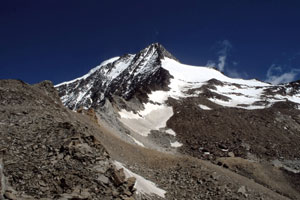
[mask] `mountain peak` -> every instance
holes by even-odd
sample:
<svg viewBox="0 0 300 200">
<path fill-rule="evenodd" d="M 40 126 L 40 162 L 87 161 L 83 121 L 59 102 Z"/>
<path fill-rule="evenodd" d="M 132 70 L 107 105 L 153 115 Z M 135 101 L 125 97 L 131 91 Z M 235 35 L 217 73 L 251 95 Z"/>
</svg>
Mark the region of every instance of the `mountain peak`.
<svg viewBox="0 0 300 200">
<path fill-rule="evenodd" d="M 218 80 L 217 85 L 226 85 L 231 88 L 224 89 L 215 87 L 208 92 L 222 94 L 227 102 L 215 100 L 212 95 L 208 100 L 216 104 L 223 106 L 243 108 L 247 107 L 248 109 L 257 108 L 265 108 L 266 106 L 261 103 L 263 98 L 270 98 L 265 94 L 270 94 L 277 95 L 276 87 L 272 89 L 272 85 L 254 80 L 233 79 L 228 77 L 220 72 L 210 68 L 186 65 L 181 63 L 159 43 L 153 43 L 148 46 L 136 54 L 128 54 L 108 60 L 92 70 L 87 74 L 77 79 L 59 84 L 56 87 L 63 102 L 67 106 L 72 109 L 77 109 L 82 106 L 87 108 L 101 106 L 106 99 L 110 99 L 114 96 L 119 96 L 126 100 L 135 98 L 143 102 L 147 101 L 148 94 L 156 90 L 171 91 L 167 95 L 175 99 L 188 96 L 189 88 L 193 88 L 195 92 L 198 87 L 198 92 L 202 93 L 202 86 L 212 84 L 208 81 L 212 79 Z M 287 91 L 282 91 L 282 94 L 298 94 L 299 88 L 299 84 L 292 84 Z M 290 101 L 300 102 L 300 97 L 292 97 Z M 271 97 L 267 106 L 272 104 L 275 100 Z M 235 85 L 240 85 L 239 92 L 236 91 Z M 242 98 L 236 94 L 245 96 Z M 288 97 L 282 96 L 282 100 Z M 250 94 L 254 93 L 258 95 L 251 95 Z"/>
<path fill-rule="evenodd" d="M 153 51 L 153 50 L 157 51 L 158 54 L 160 59 L 163 59 L 165 57 L 173 59 L 177 61 L 179 60 L 171 54 L 164 46 L 157 42 L 151 44 L 141 51 L 142 52 L 149 51 Z"/>
<path fill-rule="evenodd" d="M 99 106 L 106 98 L 110 99 L 112 95 L 120 96 L 126 100 L 131 99 L 134 95 L 138 94 L 138 99 L 142 101 L 147 100 L 147 93 L 156 89 L 167 89 L 170 77 L 168 72 L 161 67 L 161 64 L 165 58 L 171 59 L 175 62 L 176 58 L 170 53 L 159 43 L 153 43 L 136 54 L 128 54 L 105 61 L 100 65 L 93 69 L 87 74 L 79 78 L 56 85 L 63 103 L 72 109 L 77 109 L 82 106 L 86 108 Z"/>
</svg>

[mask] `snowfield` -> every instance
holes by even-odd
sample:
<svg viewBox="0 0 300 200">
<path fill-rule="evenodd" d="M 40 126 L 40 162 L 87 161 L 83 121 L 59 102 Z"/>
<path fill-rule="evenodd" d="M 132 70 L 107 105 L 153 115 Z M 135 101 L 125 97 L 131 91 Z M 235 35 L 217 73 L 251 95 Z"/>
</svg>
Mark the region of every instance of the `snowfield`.
<svg viewBox="0 0 300 200">
<path fill-rule="evenodd" d="M 165 105 L 157 105 L 150 103 L 146 103 L 148 104 L 144 104 L 145 108 L 145 109 L 135 114 L 131 111 L 132 112 L 129 112 L 123 109 L 119 113 L 121 117 L 120 116 L 120 121 L 135 132 L 142 135 L 143 136 L 147 136 L 150 132 L 152 130 L 158 130 L 162 128 L 166 127 L 166 123 L 171 116 L 173 115 L 173 111 L 172 107 L 169 107 Z"/>
<path fill-rule="evenodd" d="M 271 103 L 269 106 L 273 103 L 280 101 L 288 100 L 296 103 L 300 103 L 300 95 L 277 95 L 266 99 L 263 95 L 265 89 L 274 86 L 254 79 L 249 80 L 230 78 L 226 76 L 220 72 L 212 68 L 182 64 L 175 60 L 168 58 L 164 58 L 162 61 L 162 67 L 167 70 L 175 78 L 171 80 L 169 87 L 171 88 L 168 94 L 162 94 L 165 96 L 172 97 L 177 99 L 187 97 L 197 96 L 199 92 L 192 95 L 184 94 L 188 89 L 199 88 L 208 83 L 206 82 L 212 79 L 216 79 L 222 82 L 223 86 L 217 85 L 215 90 L 212 91 L 217 93 L 230 98 L 230 101 L 223 101 L 219 99 L 210 98 L 209 100 L 219 105 L 227 107 L 234 107 L 246 109 L 262 109 L 267 107 L 262 105 L 263 106 L 252 105 L 254 102 L 266 100 Z M 198 105 L 204 110 L 209 108 L 202 106 Z"/>
<path fill-rule="evenodd" d="M 208 67 L 194 66 L 183 64 L 175 60 L 168 58 L 164 58 L 162 61 L 162 67 L 170 72 L 170 73 L 175 79 L 179 80 L 183 80 L 184 82 L 192 84 L 203 83 L 211 79 L 216 79 L 221 81 L 224 82 L 234 83 L 242 85 L 255 86 L 270 86 L 270 84 L 255 80 L 254 79 L 250 80 L 236 79 L 230 78 L 226 76 L 217 70 Z"/>
</svg>

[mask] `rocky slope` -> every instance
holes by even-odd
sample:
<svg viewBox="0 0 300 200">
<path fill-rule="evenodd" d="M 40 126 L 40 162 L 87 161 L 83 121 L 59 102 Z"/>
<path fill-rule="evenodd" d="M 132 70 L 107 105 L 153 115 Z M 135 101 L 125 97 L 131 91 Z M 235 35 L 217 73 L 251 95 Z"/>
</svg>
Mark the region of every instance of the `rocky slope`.
<svg viewBox="0 0 300 200">
<path fill-rule="evenodd" d="M 1 180 L 0 189 L 0 199 L 86 199 L 130 199 L 134 194 L 134 187 L 135 179 L 125 179 L 123 172 L 116 169 L 111 160 L 106 150 L 101 143 L 94 135 L 99 133 L 97 128 L 85 118 L 65 108 L 62 104 L 52 83 L 46 81 L 32 86 L 20 81 L 14 80 L 0 80 L 0 149 L 1 153 L 0 172 Z"/>
</svg>

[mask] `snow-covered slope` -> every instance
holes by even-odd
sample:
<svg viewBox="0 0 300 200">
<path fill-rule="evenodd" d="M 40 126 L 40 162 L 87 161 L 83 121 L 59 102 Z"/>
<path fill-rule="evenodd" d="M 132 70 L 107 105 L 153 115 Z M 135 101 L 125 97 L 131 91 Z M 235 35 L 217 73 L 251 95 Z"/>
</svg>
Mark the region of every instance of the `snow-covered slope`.
<svg viewBox="0 0 300 200">
<path fill-rule="evenodd" d="M 275 102 L 288 100 L 296 103 L 300 103 L 299 84 L 298 87 L 293 87 L 288 84 L 281 86 L 276 86 L 253 79 L 251 80 L 236 79 L 228 77 L 213 68 L 192 66 L 179 63 L 178 61 L 167 58 L 162 60 L 162 67 L 168 71 L 173 77 L 169 86 L 171 88 L 167 95 L 174 98 L 182 98 L 190 96 L 197 96 L 203 92 L 202 86 L 206 85 L 210 86 L 210 91 L 218 94 L 226 98 L 218 98 L 212 97 L 207 99 L 222 106 L 235 107 L 249 109 L 261 109 L 271 105 Z M 270 90 L 276 92 L 280 88 L 285 91 L 276 95 L 268 93 Z M 194 88 L 194 93 L 187 92 Z M 264 100 L 265 104 L 258 104 Z M 209 82 L 212 80 L 218 80 L 216 81 Z"/>
<path fill-rule="evenodd" d="M 299 87 L 298 83 L 276 86 L 256 80 L 231 79 L 215 69 L 207 67 L 193 66 L 183 64 L 178 61 L 158 43 L 149 46 L 137 54 L 129 54 L 119 57 L 115 57 L 103 62 L 98 66 L 92 69 L 88 74 L 76 79 L 56 85 L 62 100 L 65 105 L 72 109 L 77 109 L 81 106 L 86 108 L 99 106 L 105 98 L 109 98 L 113 95 L 120 96 L 128 100 L 138 93 L 140 100 L 144 101 L 148 94 L 154 91 L 161 91 L 151 96 L 150 100 L 158 103 L 162 103 L 169 97 L 177 99 L 192 96 L 196 96 L 202 93 L 205 85 L 210 86 L 205 88 L 218 95 L 214 95 L 208 99 L 212 102 L 222 106 L 235 107 L 249 109 L 260 109 L 272 105 L 273 102 L 289 100 L 296 103 L 300 103 Z M 159 102 L 156 98 L 160 98 Z"/>
<path fill-rule="evenodd" d="M 219 71 L 213 68 L 208 67 L 194 66 L 183 64 L 175 60 L 168 58 L 164 58 L 162 61 L 162 67 L 170 72 L 174 77 L 175 78 L 191 83 L 203 83 L 211 79 L 216 79 L 223 82 L 234 83 L 242 85 L 257 86 L 269 86 L 269 84 L 255 80 L 249 80 L 237 79 L 229 78 Z"/>
<path fill-rule="evenodd" d="M 121 74 L 128 66 L 132 61 L 135 55 L 126 55 L 121 58 L 117 57 L 112 58 L 103 62 L 98 66 L 92 69 L 91 69 L 89 73 L 79 78 L 56 85 L 55 87 L 58 88 L 62 101 L 65 105 L 73 109 L 77 109 L 81 106 L 86 107 L 86 108 L 90 107 L 95 99 L 93 97 L 96 93 L 98 94 L 96 100 L 98 103 L 104 98 L 104 94 L 109 86 L 113 80 Z"/>
</svg>

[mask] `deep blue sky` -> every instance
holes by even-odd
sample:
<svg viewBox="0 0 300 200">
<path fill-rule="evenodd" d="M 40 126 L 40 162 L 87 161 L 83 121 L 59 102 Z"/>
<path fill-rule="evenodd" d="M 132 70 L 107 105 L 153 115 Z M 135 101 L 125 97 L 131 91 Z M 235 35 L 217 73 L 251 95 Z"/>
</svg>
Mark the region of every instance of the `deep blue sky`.
<svg viewBox="0 0 300 200">
<path fill-rule="evenodd" d="M 299 79 L 300 57 L 300 1 L 282 0 L 202 0 L 169 1 L 163 0 L 140 1 L 122 0 L 117 1 L 85 0 L 0 0 L 0 79 L 14 78 L 23 80 L 29 83 L 35 83 L 46 79 L 54 82 L 55 84 L 81 76 L 106 59 L 128 53 L 135 53 L 154 42 L 160 43 L 183 63 L 197 65 L 205 65 L 209 62 L 217 66 L 220 58 L 225 58 L 224 72 L 231 76 L 239 76 L 245 78 L 257 78 L 261 80 L 284 81 Z"/>
</svg>

